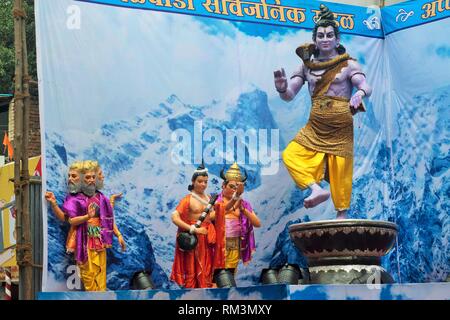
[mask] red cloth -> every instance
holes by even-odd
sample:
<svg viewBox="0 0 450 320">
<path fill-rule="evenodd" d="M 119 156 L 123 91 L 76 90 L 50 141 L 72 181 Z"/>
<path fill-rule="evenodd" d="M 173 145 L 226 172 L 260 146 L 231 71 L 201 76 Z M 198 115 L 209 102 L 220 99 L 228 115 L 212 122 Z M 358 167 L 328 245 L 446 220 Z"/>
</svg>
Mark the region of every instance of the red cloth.
<svg viewBox="0 0 450 320">
<path fill-rule="evenodd" d="M 33 174 L 35 176 L 42 176 L 41 161 L 41 157 L 40 157 Z"/>
<path fill-rule="evenodd" d="M 215 218 L 214 222 L 216 234 L 216 241 L 214 250 L 213 265 L 213 270 L 217 269 L 221 269 L 225 268 L 226 250 L 226 236 L 225 229 L 226 231 L 225 222 L 225 205 L 223 201 L 215 203 Z"/>
<path fill-rule="evenodd" d="M 216 238 L 214 225 L 208 222 L 203 222 L 201 226 L 208 230 L 208 235 L 203 235 L 197 234 L 198 242 L 196 248 L 190 251 L 184 251 L 180 250 L 177 243 L 175 249 L 175 256 L 170 279 L 185 288 L 207 288 L 212 287 L 212 272 L 213 248 Z M 189 207 L 191 195 L 188 195 L 182 199 L 176 209 L 180 214 L 181 219 L 188 224 L 195 224 L 196 221 L 189 220 Z M 186 230 L 178 229 L 177 235 L 178 237 L 178 233 Z"/>
<path fill-rule="evenodd" d="M 13 158 L 14 150 L 12 145 L 10 141 L 6 132 L 5 132 L 3 140 L 3 145 L 5 146 L 4 148 L 4 152 L 3 152 L 4 154 L 7 148 L 8 151 L 8 155 L 10 160 L 14 159 Z"/>
</svg>

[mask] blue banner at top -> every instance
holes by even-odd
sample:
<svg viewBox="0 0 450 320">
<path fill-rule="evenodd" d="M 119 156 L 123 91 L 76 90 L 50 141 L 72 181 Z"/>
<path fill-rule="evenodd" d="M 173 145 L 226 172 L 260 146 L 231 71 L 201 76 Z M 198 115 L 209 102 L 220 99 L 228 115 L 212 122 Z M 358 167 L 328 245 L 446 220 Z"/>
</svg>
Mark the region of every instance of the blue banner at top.
<svg viewBox="0 0 450 320">
<path fill-rule="evenodd" d="M 319 7 L 322 2 L 316 2 L 300 3 L 294 0 L 74 0 L 77 1 L 137 9 L 160 11 L 235 21 L 256 23 L 280 26 L 292 28 L 313 29 L 315 20 L 320 12 Z M 381 26 L 381 15 L 379 7 L 364 7 L 331 3 L 324 2 L 335 15 L 342 33 L 378 38 L 383 38 L 383 32 Z"/>
<path fill-rule="evenodd" d="M 405 29 L 450 17 L 450 0 L 435 0 L 431 1 L 423 0 L 415 1 L 403 3 L 383 8 L 382 12 L 383 28 L 386 35 Z"/>
</svg>

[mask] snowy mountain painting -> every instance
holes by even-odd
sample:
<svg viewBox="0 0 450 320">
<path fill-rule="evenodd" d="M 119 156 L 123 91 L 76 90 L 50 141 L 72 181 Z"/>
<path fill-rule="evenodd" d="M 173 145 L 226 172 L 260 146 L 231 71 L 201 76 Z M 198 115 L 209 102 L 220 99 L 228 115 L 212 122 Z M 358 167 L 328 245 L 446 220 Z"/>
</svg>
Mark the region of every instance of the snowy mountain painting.
<svg viewBox="0 0 450 320">
<path fill-rule="evenodd" d="M 195 107 L 184 103 L 174 96 L 147 113 L 129 120 L 107 124 L 84 138 L 83 144 L 69 145 L 60 133 L 47 133 L 47 189 L 56 191 L 59 199 L 64 197 L 64 173 L 67 169 L 67 164 L 76 159 L 98 159 L 106 174 L 106 195 L 123 191 L 123 199 L 116 204 L 117 223 L 128 244 L 127 252 L 121 253 L 116 242 L 109 254 L 108 288 L 113 289 L 127 289 L 132 274 L 141 269 L 151 270 L 154 281 L 159 287 L 170 288 L 169 278 L 173 257 L 176 228 L 170 220 L 170 215 L 187 189 L 195 165 L 176 165 L 172 163 L 170 152 L 175 143 L 170 139 L 172 130 L 179 126 L 186 128 L 193 127 L 195 121 L 202 120 L 204 128 L 225 128 L 237 122 L 232 118 L 244 101 L 248 107 L 245 115 L 264 128 L 277 128 L 268 106 L 266 93 L 256 89 L 250 92 L 241 94 L 234 105 L 227 105 L 223 120 L 206 116 L 213 107 L 209 106 Z M 448 227 L 448 215 L 442 214 L 438 206 L 448 206 L 444 188 L 436 193 L 429 189 L 445 184 L 444 167 L 449 165 L 438 149 L 427 157 L 407 156 L 415 151 L 407 146 L 412 142 L 400 137 L 392 144 L 404 152 L 395 151 L 394 156 L 401 154 L 394 168 L 396 172 L 394 183 L 389 182 L 389 153 L 385 143 L 380 143 L 372 153 L 374 157 L 361 176 L 355 178 L 351 216 L 357 218 L 369 218 L 396 221 L 400 226 L 399 247 L 385 261 L 385 267 L 397 278 L 397 255 L 399 251 L 402 282 L 419 282 L 442 278 L 446 275 L 447 257 L 444 249 L 448 244 L 447 232 L 439 226 Z M 238 280 L 240 285 L 258 284 L 260 270 L 269 266 L 277 267 L 287 262 L 306 266 L 304 260 L 289 239 L 287 228 L 291 223 L 332 218 L 333 211 L 329 203 L 308 211 L 302 208 L 303 199 L 309 194 L 296 189 L 280 162 L 280 173 L 274 176 L 262 176 L 258 165 L 246 166 L 250 176 L 247 195 L 264 224 L 262 228 L 255 231 L 257 242 L 257 251 L 250 266 L 240 269 Z M 58 280 L 64 279 L 69 261 L 63 248 L 67 227 L 60 224 L 50 212 L 48 224 L 49 271 Z M 415 174 L 412 166 L 401 165 L 401 161 L 419 161 L 429 168 L 423 183 L 412 184 Z M 209 166 L 211 172 L 209 192 L 218 192 L 220 188 L 219 172 L 223 165 Z M 431 134 L 441 136 L 445 117 L 435 117 L 434 112 L 429 109 L 426 113 L 437 121 L 436 125 L 430 125 Z M 442 113 L 449 96 L 448 91 L 433 102 L 433 108 Z M 391 189 L 393 209 L 389 210 L 384 203 L 383 187 L 386 183 Z M 415 248 L 424 243 L 430 244 L 421 248 L 419 256 Z M 410 263 L 411 259 L 415 261 L 414 268 Z M 417 100 L 428 99 L 423 96 Z"/>
<path fill-rule="evenodd" d="M 184 103 L 173 95 L 146 114 L 134 117 L 129 121 L 122 121 L 103 125 L 100 129 L 90 135 L 85 135 L 84 142 L 73 146 L 68 144 L 60 133 L 49 133 L 47 137 L 48 190 L 61 190 L 57 195 L 60 200 L 64 195 L 64 172 L 67 168 L 67 164 L 77 159 L 97 159 L 104 169 L 107 179 L 105 194 L 109 195 L 113 193 L 123 192 L 123 200 L 117 202 L 116 209 L 117 225 L 123 234 L 129 247 L 127 253 L 121 253 L 117 246 L 110 251 L 108 287 L 119 289 L 127 289 L 132 274 L 140 269 L 153 270 L 152 276 L 157 284 L 163 287 L 167 286 L 173 258 L 176 228 L 170 220 L 170 216 L 181 198 L 186 194 L 195 165 L 174 164 L 171 160 L 171 153 L 176 142 L 171 140 L 171 133 L 178 128 L 193 128 L 196 121 L 202 120 L 204 130 L 230 128 L 247 130 L 251 128 L 277 129 L 277 125 L 270 112 L 265 93 L 256 89 L 250 92 L 241 94 L 234 105 L 220 105 L 216 102 L 209 106 L 196 107 Z M 263 229 L 255 231 L 259 249 L 251 266 L 241 270 L 242 283 L 258 283 L 258 275 L 254 272 L 269 265 L 275 244 L 273 239 L 261 236 L 268 232 L 278 235 L 285 227 L 296 207 L 283 211 L 281 216 L 276 214 L 284 205 L 280 199 L 290 202 L 293 195 L 298 194 L 285 171 L 276 176 L 261 176 L 261 165 L 246 165 L 249 176 L 247 188 L 248 198 L 253 204 L 264 225 Z M 65 269 L 68 262 L 63 249 L 65 229 L 50 212 L 48 226 L 49 250 L 60 253 L 49 255 L 49 269 L 52 274 L 60 276 L 56 280 L 65 278 Z M 209 192 L 219 192 L 221 183 L 219 173 L 225 164 L 225 160 L 220 164 L 207 165 L 211 172 Z M 217 119 L 217 113 L 213 112 L 213 108 L 226 110 L 223 119 Z M 237 119 L 253 119 L 248 127 Z M 289 182 L 279 187 L 279 179 Z M 288 242 L 287 251 L 296 250 Z M 293 259 L 303 262 L 294 252 Z M 210 118 L 206 114 L 215 114 L 216 118 Z M 208 148 L 208 143 L 204 143 L 203 149 Z M 278 190 L 275 194 L 268 190 Z M 280 159 L 276 159 L 278 167 Z"/>
</svg>

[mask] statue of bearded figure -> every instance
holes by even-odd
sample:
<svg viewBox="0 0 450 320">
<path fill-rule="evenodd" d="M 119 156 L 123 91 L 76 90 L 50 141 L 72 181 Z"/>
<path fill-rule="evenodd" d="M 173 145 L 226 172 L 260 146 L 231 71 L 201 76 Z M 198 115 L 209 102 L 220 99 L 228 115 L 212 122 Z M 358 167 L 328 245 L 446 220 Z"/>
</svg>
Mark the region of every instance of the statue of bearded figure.
<svg viewBox="0 0 450 320">
<path fill-rule="evenodd" d="M 103 189 L 104 175 L 97 161 L 87 160 L 73 163 L 69 168 L 68 181 L 68 189 L 69 193 L 66 197 L 61 210 L 58 205 L 53 192 L 47 191 L 44 198 L 51 203 L 52 209 L 60 221 L 69 221 L 71 226 L 66 243 L 67 252 L 74 253 L 74 257 L 80 270 L 80 275 L 86 291 L 106 291 L 106 249 L 112 247 L 112 235 L 116 236 L 123 251 L 126 250 L 126 243 L 115 222 L 113 211 L 115 199 L 120 198 L 122 194 L 113 194 L 109 200 L 99 189 Z"/>
</svg>

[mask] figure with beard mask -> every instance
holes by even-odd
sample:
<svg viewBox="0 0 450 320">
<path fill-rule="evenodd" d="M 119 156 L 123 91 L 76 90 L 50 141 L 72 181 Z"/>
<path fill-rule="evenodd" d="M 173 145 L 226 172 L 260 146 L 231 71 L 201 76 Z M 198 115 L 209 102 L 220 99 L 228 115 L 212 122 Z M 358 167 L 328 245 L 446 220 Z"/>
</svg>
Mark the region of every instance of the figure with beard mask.
<svg viewBox="0 0 450 320">
<path fill-rule="evenodd" d="M 69 207 L 76 205 L 76 202 L 83 198 L 83 195 L 78 195 L 81 191 L 81 172 L 84 162 L 82 161 L 75 161 L 70 165 L 68 175 L 68 194 L 65 199 L 63 205 L 63 210 L 58 206 L 55 195 L 49 191 L 45 193 L 45 199 L 51 204 L 52 210 L 60 221 L 64 222 L 68 222 L 68 217 L 64 211 Z M 76 246 L 76 237 L 75 226 L 70 226 L 66 243 L 66 252 L 71 253 L 75 252 Z M 104 185 L 104 175 L 97 161 L 92 161 L 88 160 L 90 166 L 97 168 L 96 191 L 102 189 Z M 125 251 L 126 245 L 120 232 L 114 223 L 114 233 L 119 239 L 119 243 Z M 123 194 L 113 194 L 110 198 L 111 207 L 114 208 L 116 198 L 120 198 Z"/>
<path fill-rule="evenodd" d="M 105 176 L 104 176 L 102 168 L 100 166 L 97 161 L 93 161 L 90 165 L 96 168 L 96 192 L 101 193 L 100 190 L 103 189 L 104 185 L 104 180 Z M 116 236 L 123 251 L 127 250 L 126 249 L 126 244 L 122 235 L 118 229 L 118 228 L 115 222 L 114 221 L 113 231 Z M 110 197 L 109 201 L 112 208 L 114 209 L 115 202 L 117 198 L 121 198 L 122 197 L 122 193 L 118 193 L 120 194 L 114 194 Z"/>
<path fill-rule="evenodd" d="M 81 182 L 81 192 L 77 201 L 65 206 L 65 211 L 69 218 L 69 223 L 76 228 L 76 244 L 75 259 L 80 270 L 80 276 L 86 291 L 106 291 L 106 249 L 112 247 L 112 240 L 114 225 L 114 218 L 113 211 L 108 198 L 101 193 L 96 191 L 96 176 L 97 168 L 94 161 L 84 161 L 83 164 Z"/>
<path fill-rule="evenodd" d="M 94 161 L 93 165 L 97 167 L 96 175 L 96 190 L 99 191 L 103 189 L 104 185 L 104 176 L 102 168 L 100 166 L 97 161 Z M 122 197 L 122 193 L 117 193 L 119 194 L 114 194 L 110 197 L 110 201 L 111 207 L 115 208 L 114 207 L 116 199 L 120 199 Z"/>
<path fill-rule="evenodd" d="M 227 269 L 234 276 L 237 271 L 238 261 L 242 261 L 245 266 L 249 263 L 256 248 L 253 227 L 261 228 L 261 222 L 253 210 L 251 204 L 242 198 L 244 190 L 244 184 L 247 179 L 247 173 L 243 176 L 236 162 L 225 172 L 222 170 L 220 175 L 223 180 L 222 191 L 215 205 L 215 218 L 214 223 L 217 237 L 214 252 L 214 279 L 217 284 L 218 282 L 216 278 L 220 275 L 221 270 Z"/>
<path fill-rule="evenodd" d="M 196 169 L 191 180 L 192 184 L 187 189 L 192 192 L 187 195 L 181 200 L 176 209 L 172 214 L 172 222 L 178 227 L 177 236 L 180 232 L 187 231 L 197 236 L 198 242 L 194 249 L 184 252 L 176 241 L 175 250 L 175 255 L 170 278 L 183 288 L 207 288 L 212 287 L 212 271 L 213 247 L 216 238 L 214 226 L 211 222 L 212 216 L 215 214 L 211 211 L 198 229 L 195 224 L 210 201 L 210 197 L 205 192 L 208 181 L 208 171 L 203 164 Z"/>
<path fill-rule="evenodd" d="M 45 198 L 51 205 L 52 210 L 56 216 L 59 220 L 64 222 L 68 221 L 68 216 L 65 214 L 64 209 L 67 206 L 72 206 L 72 203 L 79 201 L 79 194 L 81 190 L 81 170 L 83 166 L 83 161 L 75 161 L 70 165 L 68 175 L 68 194 L 65 199 L 63 204 L 63 211 L 59 206 L 58 206 L 55 195 L 49 191 L 45 193 Z M 66 253 L 73 253 L 75 250 L 76 242 L 76 238 L 75 227 L 71 226 L 69 230 L 66 242 Z"/>
<path fill-rule="evenodd" d="M 321 188 L 319 182 L 325 178 L 330 184 L 331 195 L 337 214 L 336 219 L 345 219 L 350 204 L 352 189 L 353 157 L 353 120 L 352 115 L 360 111 L 365 111 L 362 99 L 371 95 L 372 90 L 366 81 L 366 77 L 356 60 L 350 57 L 340 42 L 340 36 L 337 22 L 333 14 L 325 5 L 321 4 L 319 14 L 315 22 L 312 37 L 314 43 L 309 43 L 299 46 L 296 50 L 297 55 L 301 58 L 300 66 L 288 82 L 284 69 L 274 71 L 275 86 L 282 100 L 291 101 L 307 81 L 312 101 L 312 106 L 308 122 L 297 134 L 282 153 L 283 161 L 297 186 L 303 190 L 308 188 L 312 190 L 311 195 L 304 200 L 304 208 L 312 208 L 327 200 L 330 196 L 330 192 Z"/>
</svg>

